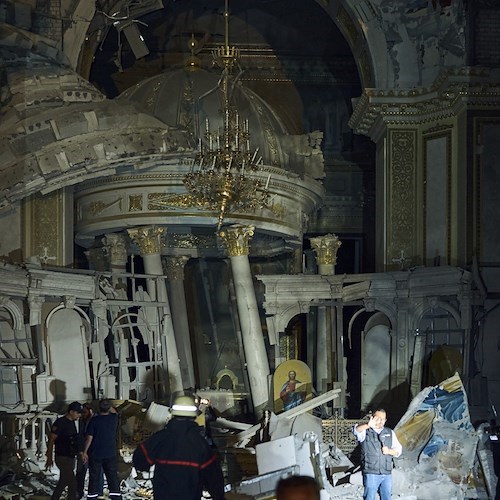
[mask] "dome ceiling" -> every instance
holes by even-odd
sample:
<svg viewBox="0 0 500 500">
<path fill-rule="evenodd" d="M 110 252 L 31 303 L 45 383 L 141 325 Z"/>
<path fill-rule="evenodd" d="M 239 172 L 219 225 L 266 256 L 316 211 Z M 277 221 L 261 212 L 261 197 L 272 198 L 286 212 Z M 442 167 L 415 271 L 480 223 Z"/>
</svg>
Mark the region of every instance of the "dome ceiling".
<svg viewBox="0 0 500 500">
<path fill-rule="evenodd" d="M 229 44 L 238 47 L 241 51 L 240 63 L 244 71 L 241 78 L 256 85 L 256 80 L 273 80 L 287 78 L 293 81 L 300 75 L 307 77 L 309 67 L 314 73 L 314 78 L 324 78 L 351 85 L 359 85 L 355 61 L 347 43 L 333 21 L 315 0 L 248 0 L 229 0 Z M 210 69 L 212 63 L 211 50 L 225 42 L 225 31 L 223 18 L 224 0 L 212 0 L 191 2 L 180 0 L 175 2 L 163 1 L 164 7 L 137 18 L 135 23 L 149 53 L 144 57 L 136 58 L 127 37 L 115 29 L 104 15 L 96 15 L 93 25 L 89 31 L 89 39 L 82 65 L 92 57 L 92 64 L 88 65 L 89 79 L 109 97 L 114 97 L 141 80 L 182 65 L 190 54 L 189 42 L 193 34 L 197 42 L 196 53 L 205 69 Z M 102 6 L 102 10 L 111 13 L 126 1 Z M 268 102 L 261 85 L 259 93 Z"/>
<path fill-rule="evenodd" d="M 213 131 L 223 128 L 222 118 L 223 96 L 220 86 L 221 73 L 211 73 L 204 70 L 190 71 L 181 69 L 163 73 L 143 81 L 130 88 L 119 97 L 117 101 L 133 101 L 141 104 L 145 110 L 171 127 L 184 129 L 193 136 L 195 144 L 203 135 L 207 123 Z M 245 86 L 236 83 L 231 93 L 231 105 L 237 108 L 240 120 L 249 122 L 251 149 L 259 148 L 259 154 L 267 165 L 284 168 L 283 162 L 284 158 L 280 139 L 286 132 L 279 118 L 261 98 Z"/>
</svg>

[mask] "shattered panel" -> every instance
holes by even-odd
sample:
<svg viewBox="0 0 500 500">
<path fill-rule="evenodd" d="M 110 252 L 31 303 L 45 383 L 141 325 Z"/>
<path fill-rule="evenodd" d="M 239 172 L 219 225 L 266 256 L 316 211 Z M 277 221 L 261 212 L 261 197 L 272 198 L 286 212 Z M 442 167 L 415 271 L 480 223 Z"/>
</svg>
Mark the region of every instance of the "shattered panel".
<svg viewBox="0 0 500 500">
<path fill-rule="evenodd" d="M 416 492 L 419 499 L 432 498 L 465 498 L 468 486 L 468 479 L 473 469 L 478 441 L 478 436 L 470 420 L 467 397 L 459 375 L 455 375 L 436 386 L 427 388 L 420 392 L 411 403 L 407 411 L 395 428 L 397 435 L 403 446 L 403 454 L 396 462 L 398 467 L 405 472 L 402 480 L 407 486 L 403 489 L 411 488 Z"/>
</svg>

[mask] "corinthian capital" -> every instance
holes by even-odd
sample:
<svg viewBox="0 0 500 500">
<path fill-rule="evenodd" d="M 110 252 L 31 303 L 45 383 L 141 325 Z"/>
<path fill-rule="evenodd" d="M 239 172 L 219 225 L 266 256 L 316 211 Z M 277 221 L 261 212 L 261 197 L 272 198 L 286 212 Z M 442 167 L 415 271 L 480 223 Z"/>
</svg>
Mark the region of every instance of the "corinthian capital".
<svg viewBox="0 0 500 500">
<path fill-rule="evenodd" d="M 127 262 L 128 254 L 128 242 L 125 234 L 121 233 L 108 233 L 102 240 L 103 244 L 109 256 L 110 261 L 112 264 L 115 263 L 123 264 Z"/>
<path fill-rule="evenodd" d="M 228 256 L 231 257 L 240 256 L 249 254 L 249 243 L 254 234 L 255 227 L 252 225 L 247 226 L 239 225 L 233 225 L 228 228 L 219 232 L 219 235 L 223 243 L 227 250 Z"/>
<path fill-rule="evenodd" d="M 148 226 L 146 227 L 136 228 L 127 230 L 130 237 L 139 247 L 142 256 L 146 255 L 160 254 L 161 246 L 161 239 L 166 230 L 164 227 L 152 226 Z"/>
<path fill-rule="evenodd" d="M 189 260 L 189 256 L 170 256 L 163 259 L 162 260 L 164 272 L 170 280 L 174 281 L 175 280 L 182 281 L 184 278 L 184 268 L 186 264 Z"/>
<path fill-rule="evenodd" d="M 335 265 L 337 260 L 337 252 L 340 246 L 341 246 L 341 242 L 338 237 L 334 234 L 328 234 L 323 236 L 318 237 L 310 238 L 311 245 L 314 250 L 315 251 L 318 265 Z"/>
</svg>

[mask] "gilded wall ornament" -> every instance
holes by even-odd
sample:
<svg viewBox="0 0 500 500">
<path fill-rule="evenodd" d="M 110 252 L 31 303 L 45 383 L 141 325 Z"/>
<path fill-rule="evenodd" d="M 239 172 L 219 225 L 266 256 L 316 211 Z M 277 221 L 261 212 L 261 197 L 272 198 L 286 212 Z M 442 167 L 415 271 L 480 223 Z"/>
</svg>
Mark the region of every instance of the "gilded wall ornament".
<svg viewBox="0 0 500 500">
<path fill-rule="evenodd" d="M 416 239 L 416 205 L 415 196 L 416 132 L 412 130 L 390 130 L 391 149 L 389 185 L 390 195 L 390 221 L 388 233 L 389 248 L 403 250 L 409 255 L 414 254 L 413 250 Z"/>
<path fill-rule="evenodd" d="M 206 204 L 197 199 L 193 196 L 188 194 L 176 194 L 154 193 L 148 193 L 148 210 L 166 210 L 175 207 L 181 207 L 183 208 L 188 207 L 205 206 Z"/>
<path fill-rule="evenodd" d="M 60 235 L 64 217 L 64 197 L 61 191 L 57 191 L 44 196 L 32 196 L 23 206 L 26 230 L 23 253 L 27 256 L 35 256 L 44 264 L 63 265 L 64 260 Z"/>
<path fill-rule="evenodd" d="M 207 241 L 210 241 L 210 248 L 214 248 L 216 246 L 214 237 L 201 236 L 190 234 L 169 233 L 167 237 L 167 245 L 170 249 L 172 247 L 176 248 L 193 249 L 199 248 L 201 246 L 207 247 Z"/>
<path fill-rule="evenodd" d="M 141 194 L 139 195 L 129 195 L 129 212 L 139 212 L 143 210 L 143 195 Z"/>
<path fill-rule="evenodd" d="M 89 209 L 92 215 L 94 216 L 99 214 L 108 208 L 109 208 L 115 205 L 119 205 L 118 206 L 121 211 L 121 197 L 111 202 L 107 203 L 106 203 L 100 200 L 95 202 L 91 202 L 89 205 Z"/>
</svg>

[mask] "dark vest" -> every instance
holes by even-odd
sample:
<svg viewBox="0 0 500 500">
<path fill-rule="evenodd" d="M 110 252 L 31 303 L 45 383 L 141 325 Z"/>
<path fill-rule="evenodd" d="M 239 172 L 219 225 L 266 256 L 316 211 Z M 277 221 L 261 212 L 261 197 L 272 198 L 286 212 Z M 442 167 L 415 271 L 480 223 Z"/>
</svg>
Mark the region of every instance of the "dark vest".
<svg viewBox="0 0 500 500">
<path fill-rule="evenodd" d="M 392 430 L 385 426 L 378 435 L 374 430 L 370 429 L 366 430 L 366 438 L 361 444 L 361 456 L 363 473 L 370 474 L 391 474 L 393 466 L 392 457 L 391 455 L 384 455 L 382 452 L 382 446 L 392 447 Z"/>
</svg>

